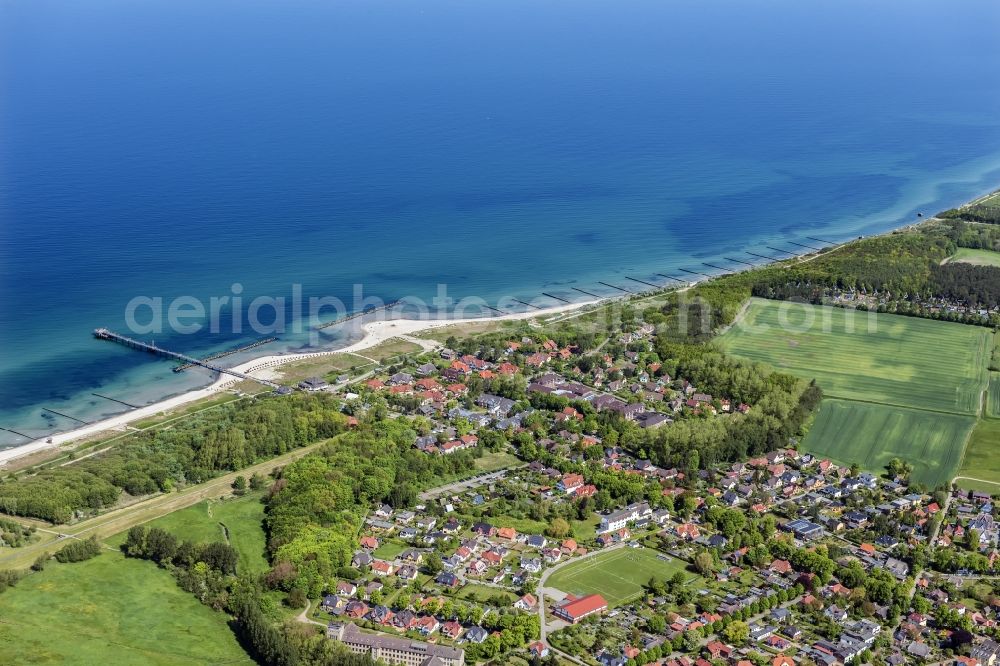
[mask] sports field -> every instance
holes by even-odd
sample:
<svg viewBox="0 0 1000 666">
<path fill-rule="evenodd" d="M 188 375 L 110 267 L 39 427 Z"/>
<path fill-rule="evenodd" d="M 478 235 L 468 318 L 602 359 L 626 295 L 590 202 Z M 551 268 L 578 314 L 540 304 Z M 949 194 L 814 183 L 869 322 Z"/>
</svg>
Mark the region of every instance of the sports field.
<svg viewBox="0 0 1000 666">
<path fill-rule="evenodd" d="M 958 474 L 967 478 L 958 480 L 958 485 L 964 488 L 983 491 L 992 494 L 1000 494 L 1000 419 L 983 419 L 978 423 L 971 436 L 961 468 Z"/>
<path fill-rule="evenodd" d="M 986 250 L 967 248 L 960 248 L 947 260 L 951 263 L 967 263 L 975 265 L 1000 266 L 1000 252 Z"/>
<path fill-rule="evenodd" d="M 827 396 L 961 414 L 978 414 L 980 395 L 987 383 L 987 362 L 993 348 L 989 331 L 979 327 L 886 314 L 873 315 L 840 308 L 752 299 L 743 319 L 720 338 L 720 343 L 727 352 L 767 364 L 805 378 L 815 378 Z"/>
<path fill-rule="evenodd" d="M 882 405 L 825 398 L 803 444 L 804 449 L 844 465 L 856 463 L 865 469 L 881 473 L 890 460 L 897 457 L 913 465 L 912 480 L 932 488 L 949 482 L 956 474 L 961 464 L 965 442 L 976 424 L 976 418 L 972 416 L 947 414 Z"/>
<path fill-rule="evenodd" d="M 266 538 L 263 526 L 264 510 L 260 492 L 237 498 L 230 497 L 224 500 L 207 500 L 144 524 L 148 527 L 159 527 L 168 531 L 181 540 L 189 540 L 196 543 L 229 542 L 239 553 L 239 571 L 263 572 L 269 568 L 266 558 Z M 126 533 L 122 532 L 106 540 L 109 545 L 117 546 L 125 541 Z"/>
<path fill-rule="evenodd" d="M 567 566 L 555 572 L 547 580 L 544 586 L 555 588 L 567 593 L 579 596 L 597 593 L 602 595 L 613 608 L 639 596 L 645 584 L 654 576 L 660 579 L 670 579 L 677 571 L 685 572 L 687 563 L 648 548 L 635 549 L 626 547 L 599 554 Z M 690 578 L 695 578 L 694 574 L 688 574 Z"/>
<path fill-rule="evenodd" d="M 13 665 L 51 663 L 78 664 L 148 664 L 155 665 L 218 664 L 252 664 L 227 625 L 227 616 L 199 603 L 195 597 L 179 588 L 171 574 L 148 561 L 128 559 L 118 553 L 106 552 L 91 560 L 70 564 L 50 563 L 43 572 L 31 574 L 0 596 L 0 663 Z"/>
</svg>

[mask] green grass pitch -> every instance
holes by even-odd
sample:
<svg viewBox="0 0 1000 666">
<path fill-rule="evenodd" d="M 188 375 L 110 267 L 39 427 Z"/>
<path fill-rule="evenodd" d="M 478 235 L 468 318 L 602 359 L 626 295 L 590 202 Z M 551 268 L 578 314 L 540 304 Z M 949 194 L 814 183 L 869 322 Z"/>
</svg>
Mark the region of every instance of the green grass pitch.
<svg viewBox="0 0 1000 666">
<path fill-rule="evenodd" d="M 660 579 L 668 579 L 679 571 L 685 571 L 686 563 L 651 549 L 643 548 L 635 549 L 626 547 L 600 554 L 569 565 L 553 573 L 544 585 L 578 596 L 600 593 L 613 608 L 635 598 L 641 594 L 645 584 L 654 576 Z M 694 574 L 687 574 L 693 579 Z"/>
<path fill-rule="evenodd" d="M 977 425 L 970 439 L 959 475 L 968 478 L 959 480 L 958 485 L 964 488 L 983 491 L 992 494 L 1000 494 L 1000 420 L 994 419 L 983 419 Z"/>
</svg>

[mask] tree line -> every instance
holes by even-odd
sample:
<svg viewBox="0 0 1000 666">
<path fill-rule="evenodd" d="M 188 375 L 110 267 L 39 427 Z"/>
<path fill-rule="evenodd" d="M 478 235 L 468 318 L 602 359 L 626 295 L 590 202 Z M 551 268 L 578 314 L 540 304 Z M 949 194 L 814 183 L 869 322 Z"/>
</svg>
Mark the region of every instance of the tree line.
<svg viewBox="0 0 1000 666">
<path fill-rule="evenodd" d="M 108 451 L 77 462 L 71 466 L 42 469 L 38 473 L 0 481 L 0 510 L 10 514 L 43 519 L 53 523 L 66 523 L 77 517 L 91 514 L 115 505 L 124 494 L 136 496 L 169 491 L 186 484 L 201 483 L 222 473 L 237 470 L 342 432 L 347 425 L 336 398 L 327 394 L 296 394 L 282 397 L 270 396 L 234 402 L 174 424 L 171 428 L 150 430 L 124 438 Z"/>
</svg>

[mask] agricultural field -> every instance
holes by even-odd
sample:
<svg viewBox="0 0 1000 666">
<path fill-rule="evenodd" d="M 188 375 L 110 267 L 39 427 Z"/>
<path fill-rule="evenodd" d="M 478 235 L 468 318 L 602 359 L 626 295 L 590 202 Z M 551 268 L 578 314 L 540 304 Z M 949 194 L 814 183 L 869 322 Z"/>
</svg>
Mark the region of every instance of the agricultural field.
<svg viewBox="0 0 1000 666">
<path fill-rule="evenodd" d="M 202 543 L 227 541 L 239 552 L 239 567 L 241 571 L 263 572 L 269 568 L 266 558 L 266 538 L 263 527 L 264 507 L 261 501 L 262 493 L 258 492 L 235 498 L 231 497 L 221 500 L 211 499 L 168 514 L 144 524 L 148 527 L 159 527 L 173 534 L 179 539 Z M 106 540 L 109 545 L 117 546 L 125 541 L 126 533 L 122 532 Z"/>
<path fill-rule="evenodd" d="M 969 477 L 958 481 L 959 486 L 973 490 L 980 490 L 993 494 L 1000 493 L 1000 419 L 982 419 L 972 432 L 959 475 Z"/>
<path fill-rule="evenodd" d="M 980 406 L 980 396 L 988 381 L 987 364 L 994 344 L 990 332 L 979 327 L 885 314 L 876 315 L 839 308 L 753 299 L 743 319 L 720 338 L 721 347 L 729 353 L 764 363 L 805 378 L 815 378 L 827 396 L 952 413 L 977 414 Z"/>
<path fill-rule="evenodd" d="M 43 572 L 31 574 L 0 596 L 0 663 L 12 665 L 46 663 L 181 665 L 188 664 L 252 664 L 228 626 L 226 615 L 201 604 L 193 596 L 179 588 L 170 573 L 146 561 L 127 559 L 122 554 L 108 552 L 88 561 L 70 564 L 50 563 Z"/>
<path fill-rule="evenodd" d="M 954 255 L 948 258 L 948 263 L 966 263 L 975 265 L 996 266 L 1000 266 L 1000 252 L 986 250 L 967 248 L 959 248 Z"/>
<path fill-rule="evenodd" d="M 891 459 L 897 457 L 913 465 L 911 479 L 931 488 L 948 483 L 956 474 L 961 464 L 965 444 L 976 423 L 976 417 L 949 414 L 827 398 L 823 402 L 817 416 L 803 443 L 804 449 L 842 464 L 849 465 L 855 463 L 873 472 L 882 473 Z"/>
<path fill-rule="evenodd" d="M 990 372 L 989 388 L 987 392 L 985 410 L 985 415 L 990 418 L 1000 418 L 1000 372 Z"/>
<path fill-rule="evenodd" d="M 578 596 L 600 593 L 613 608 L 639 596 L 645 584 L 654 576 L 660 579 L 669 579 L 679 571 L 686 572 L 686 563 L 648 548 L 620 548 L 573 563 L 558 570 L 547 579 L 545 587 L 558 589 L 564 592 Z M 695 574 L 687 574 L 693 579 Z"/>
</svg>

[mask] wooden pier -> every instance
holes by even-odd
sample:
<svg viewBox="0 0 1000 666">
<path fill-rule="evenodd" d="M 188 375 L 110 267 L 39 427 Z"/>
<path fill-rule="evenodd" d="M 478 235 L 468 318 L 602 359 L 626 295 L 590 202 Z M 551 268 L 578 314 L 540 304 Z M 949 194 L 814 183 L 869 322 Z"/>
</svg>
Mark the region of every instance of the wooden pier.
<svg viewBox="0 0 1000 666">
<path fill-rule="evenodd" d="M 542 295 L 550 298 L 556 300 L 560 301 L 564 303 L 571 304 L 571 302 L 565 299 L 546 292 L 542 292 Z"/>
<path fill-rule="evenodd" d="M 353 319 L 384 310 L 386 311 L 403 302 L 400 300 L 396 300 L 382 306 L 369 308 L 316 326 L 314 330 L 320 330 L 342 324 Z"/>
<path fill-rule="evenodd" d="M 786 241 L 787 243 L 808 249 L 813 250 L 820 253 L 823 249 L 819 248 L 799 243 L 791 241 Z"/>
<path fill-rule="evenodd" d="M 213 371 L 234 376 L 240 379 L 253 381 L 277 390 L 281 385 L 270 381 L 253 377 L 247 374 L 212 364 L 193 357 L 159 347 L 154 344 L 142 342 L 114 332 L 104 328 L 98 328 L 93 333 L 95 337 L 102 340 L 107 340 L 121 344 L 127 347 L 160 356 L 177 360 L 194 365 L 200 366 Z"/>
<path fill-rule="evenodd" d="M 130 408 L 135 409 L 139 408 L 140 406 L 114 398 L 104 395 L 96 393 L 92 393 L 94 396 L 117 403 L 121 404 Z"/>
</svg>

